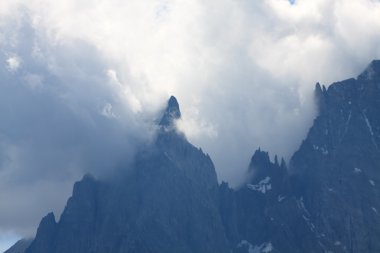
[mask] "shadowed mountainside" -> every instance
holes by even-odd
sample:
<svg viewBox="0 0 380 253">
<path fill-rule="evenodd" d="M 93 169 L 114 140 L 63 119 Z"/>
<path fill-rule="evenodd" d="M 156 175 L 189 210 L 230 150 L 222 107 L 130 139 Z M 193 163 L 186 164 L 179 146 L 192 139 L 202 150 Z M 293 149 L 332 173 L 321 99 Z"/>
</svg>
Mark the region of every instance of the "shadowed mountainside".
<svg viewBox="0 0 380 253">
<path fill-rule="evenodd" d="M 176 130 L 175 121 L 181 117 L 177 100 L 172 96 L 160 121 L 155 141 L 137 154 L 132 164 L 114 181 L 104 182 L 87 175 L 77 183 L 61 217 L 57 222 L 52 212 L 42 219 L 35 238 L 25 253 L 41 253 L 160 252 L 219 252 L 246 252 L 250 253 L 275 252 L 380 252 L 380 243 L 377 238 L 380 234 L 380 135 L 380 61 L 373 61 L 364 72 L 357 77 L 332 84 L 327 89 L 319 84 L 316 85 L 315 96 L 319 109 L 319 114 L 305 139 L 287 166 L 283 160 L 276 157 L 271 161 L 269 154 L 259 149 L 253 155 L 247 173 L 247 183 L 238 189 L 231 189 L 226 182 L 218 185 L 214 166 L 209 156 L 189 143 L 183 135 Z"/>
</svg>

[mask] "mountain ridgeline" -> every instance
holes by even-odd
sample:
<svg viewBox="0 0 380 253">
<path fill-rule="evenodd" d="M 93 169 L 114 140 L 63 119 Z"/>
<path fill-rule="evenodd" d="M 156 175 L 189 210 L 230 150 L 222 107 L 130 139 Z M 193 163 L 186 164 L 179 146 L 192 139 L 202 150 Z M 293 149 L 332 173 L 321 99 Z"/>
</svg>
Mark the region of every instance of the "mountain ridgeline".
<svg viewBox="0 0 380 253">
<path fill-rule="evenodd" d="M 253 155 L 247 173 L 250 177 L 240 189 L 231 189 L 227 183 L 218 184 L 215 168 L 209 156 L 189 143 L 184 136 L 176 130 L 174 121 L 182 116 L 176 99 L 171 97 L 159 125 L 159 129 L 154 143 L 143 149 L 137 154 L 132 164 L 113 182 L 100 181 L 88 174 L 74 185 L 73 192 L 59 220 L 51 213 L 42 219 L 34 240 L 24 253 L 167 253 L 174 252 L 213 253 L 234 252 L 238 253 L 299 252 L 380 252 L 380 150 L 380 61 L 373 61 L 362 74 L 355 79 L 350 79 L 330 85 L 328 89 L 317 83 L 315 93 L 319 113 L 307 136 L 288 164 L 276 158 L 272 162 L 268 153 L 259 149 Z"/>
</svg>

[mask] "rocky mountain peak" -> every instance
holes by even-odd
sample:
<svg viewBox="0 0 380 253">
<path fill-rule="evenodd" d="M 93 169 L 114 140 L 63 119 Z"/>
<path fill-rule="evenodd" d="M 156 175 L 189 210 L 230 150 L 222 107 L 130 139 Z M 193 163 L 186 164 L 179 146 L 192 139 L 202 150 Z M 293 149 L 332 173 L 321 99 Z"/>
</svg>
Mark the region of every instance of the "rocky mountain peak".
<svg viewBox="0 0 380 253">
<path fill-rule="evenodd" d="M 27 249 L 33 252 L 51 252 L 53 248 L 53 242 L 56 236 L 57 229 L 57 225 L 54 214 L 52 212 L 48 214 L 41 220 L 41 221 L 37 231 L 35 239 L 33 241 Z"/>
<path fill-rule="evenodd" d="M 258 166 L 266 166 L 270 164 L 270 160 L 268 152 L 263 151 L 259 148 L 260 149 L 257 149 L 251 159 L 250 165 L 250 169 L 251 168 Z"/>
<path fill-rule="evenodd" d="M 51 227 L 55 225 L 56 225 L 56 221 L 55 218 L 54 213 L 51 212 L 47 214 L 41 221 L 41 227 Z"/>
<path fill-rule="evenodd" d="M 179 252 L 187 253 L 230 252 L 234 253 L 253 252 L 353 252 L 380 252 L 378 236 L 380 232 L 380 172 L 380 61 L 373 61 L 358 78 L 352 78 L 331 84 L 327 89 L 318 83 L 314 89 L 319 107 L 318 115 L 301 146 L 288 163 L 276 156 L 272 162 L 269 154 L 259 148 L 252 157 L 248 169 L 246 182 L 239 189 L 230 189 L 227 183 L 218 184 L 214 166 L 209 156 L 188 142 L 184 136 L 175 131 L 175 121 L 182 116 L 175 96 L 170 98 L 159 124 L 160 130 L 155 143 L 138 152 L 134 160 L 126 169 L 126 173 L 116 182 L 105 182 L 86 174 L 82 180 L 74 185 L 73 195 L 68 201 L 61 218 L 57 222 L 52 212 L 42 219 L 35 239 L 24 253 L 89 253 L 110 252 L 114 253 Z"/>
<path fill-rule="evenodd" d="M 318 82 L 319 83 L 316 83 L 314 91 L 314 95 L 316 103 L 317 106 L 320 113 L 324 112 L 326 110 L 327 96 L 327 91 L 326 87 Z"/>
<path fill-rule="evenodd" d="M 87 196 L 88 192 L 92 191 L 94 189 L 96 182 L 95 178 L 90 174 L 85 174 L 80 182 L 75 183 L 74 185 L 73 192 L 73 196 L 79 198 L 85 196 Z"/>
<path fill-rule="evenodd" d="M 279 159 L 277 155 L 274 156 L 274 160 L 273 163 L 270 159 L 269 153 L 258 148 L 254 153 L 251 159 L 249 166 L 249 172 L 255 171 L 256 172 L 259 170 L 267 170 L 267 168 L 272 167 L 281 168 L 285 170 L 286 170 L 286 164 L 283 158 Z"/>
<path fill-rule="evenodd" d="M 72 195 L 69 199 L 57 224 L 52 218 L 53 228 L 45 226 L 45 218 L 41 223 L 36 238 L 31 246 L 27 249 L 26 253 L 58 253 L 69 252 L 74 253 L 107 252 L 118 253 L 129 252 L 133 253 L 156 252 L 181 252 L 185 253 L 196 252 L 201 253 L 216 252 L 225 253 L 229 252 L 223 224 L 219 213 L 218 196 L 219 189 L 215 169 L 210 157 L 192 145 L 180 134 L 175 129 L 174 121 L 180 118 L 181 114 L 177 100 L 171 97 L 160 123 L 160 129 L 155 142 L 139 150 L 131 163 L 127 165 L 123 174 L 119 174 L 117 179 L 107 181 L 96 179 L 87 173 L 80 182 L 75 183 Z"/>
<path fill-rule="evenodd" d="M 172 95 L 168 101 L 167 106 L 160 121 L 159 125 L 166 128 L 170 128 L 173 127 L 174 123 L 174 121 L 181 118 L 181 114 L 179 106 L 177 99 L 173 96 Z"/>
<path fill-rule="evenodd" d="M 283 181 L 287 176 L 287 171 L 286 164 L 283 158 L 280 163 L 276 154 L 272 163 L 268 152 L 263 151 L 259 148 L 254 154 L 249 165 L 248 172 L 250 175 L 249 183 L 255 185 L 261 185 L 266 182 L 270 185 L 270 189 L 274 190 L 274 195 L 276 195 L 279 189 L 284 189 Z"/>
<path fill-rule="evenodd" d="M 379 80 L 380 78 L 380 60 L 373 60 L 367 67 L 358 77 L 359 80 Z"/>
</svg>

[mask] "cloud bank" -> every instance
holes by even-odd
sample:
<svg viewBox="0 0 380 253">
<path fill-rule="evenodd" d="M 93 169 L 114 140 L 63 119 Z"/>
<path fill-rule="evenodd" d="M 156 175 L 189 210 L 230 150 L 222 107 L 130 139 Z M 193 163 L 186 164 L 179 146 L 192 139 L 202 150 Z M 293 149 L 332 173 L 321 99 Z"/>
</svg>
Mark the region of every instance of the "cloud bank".
<svg viewBox="0 0 380 253">
<path fill-rule="evenodd" d="M 10 231 L 23 236 L 33 234 L 40 218 L 48 211 L 60 212 L 75 180 L 88 171 L 100 175 L 129 159 L 136 145 L 149 139 L 150 132 L 149 124 L 171 94 L 175 95 L 180 102 L 183 118 L 178 124 L 190 141 L 210 154 L 216 166 L 219 179 L 237 185 L 241 182 L 250 157 L 258 147 L 287 158 L 295 151 L 307 132 L 315 115 L 312 92 L 317 81 L 327 85 L 334 81 L 356 76 L 372 59 L 380 57 L 380 2 L 373 0 L 300 0 L 296 1 L 278 0 L 253 1 L 241 0 L 182 1 L 152 0 L 89 0 L 77 1 L 16 0 L 0 2 L 0 197 L 0 236 Z"/>
</svg>

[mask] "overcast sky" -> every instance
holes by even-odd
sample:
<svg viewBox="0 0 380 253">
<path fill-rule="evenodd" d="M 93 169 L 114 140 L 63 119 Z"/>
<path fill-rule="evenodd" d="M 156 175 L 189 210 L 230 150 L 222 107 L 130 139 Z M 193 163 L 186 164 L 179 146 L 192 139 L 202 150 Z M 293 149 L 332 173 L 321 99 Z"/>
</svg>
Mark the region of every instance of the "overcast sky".
<svg viewBox="0 0 380 253">
<path fill-rule="evenodd" d="M 126 163 L 141 144 L 149 140 L 153 130 L 151 124 L 170 96 L 175 95 L 179 101 L 183 116 L 178 125 L 192 143 L 211 155 L 216 167 L 219 179 L 229 181 L 234 187 L 242 182 L 250 157 L 258 147 L 289 159 L 305 136 L 316 114 L 312 94 L 316 81 L 329 86 L 331 82 L 357 76 L 373 58 L 380 58 L 380 2 L 376 0 L 261 0 L 191 0 L 71 0 L 59 1 L 37 0 L 12 0 L 0 2 L 0 252 L 18 237 L 33 235 L 40 220 L 47 212 L 53 211 L 59 216 L 71 191 L 73 182 L 80 179 L 84 173 L 90 172 L 100 177 Z"/>
</svg>

